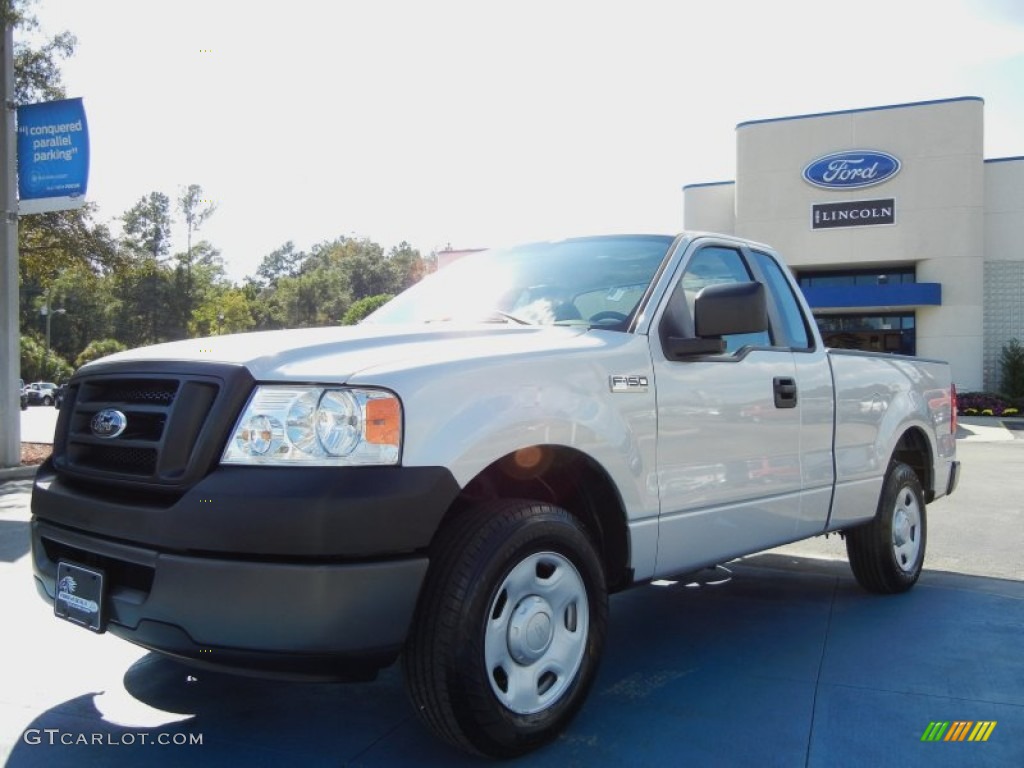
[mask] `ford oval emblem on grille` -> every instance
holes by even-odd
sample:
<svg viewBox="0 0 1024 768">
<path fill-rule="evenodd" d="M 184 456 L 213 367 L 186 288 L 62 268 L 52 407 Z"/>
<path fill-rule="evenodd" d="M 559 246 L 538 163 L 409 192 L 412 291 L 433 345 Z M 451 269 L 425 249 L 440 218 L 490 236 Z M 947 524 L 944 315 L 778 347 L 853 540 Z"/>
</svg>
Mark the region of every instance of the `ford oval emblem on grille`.
<svg viewBox="0 0 1024 768">
<path fill-rule="evenodd" d="M 90 427 L 93 434 L 97 437 L 107 439 L 116 438 L 124 432 L 127 426 L 127 418 L 125 414 L 115 409 L 105 409 L 96 413 L 90 421 Z"/>
</svg>

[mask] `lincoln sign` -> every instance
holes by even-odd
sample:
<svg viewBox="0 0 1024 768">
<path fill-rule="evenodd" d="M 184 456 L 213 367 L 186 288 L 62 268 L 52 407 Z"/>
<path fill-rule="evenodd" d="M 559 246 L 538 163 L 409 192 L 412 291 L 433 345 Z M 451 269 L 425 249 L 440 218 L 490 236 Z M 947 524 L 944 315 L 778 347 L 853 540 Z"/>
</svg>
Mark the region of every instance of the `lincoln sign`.
<svg viewBox="0 0 1024 768">
<path fill-rule="evenodd" d="M 812 205 L 811 229 L 818 229 L 895 224 L 895 210 L 894 199 L 879 199 L 881 200 L 850 201 L 816 204 Z"/>
</svg>

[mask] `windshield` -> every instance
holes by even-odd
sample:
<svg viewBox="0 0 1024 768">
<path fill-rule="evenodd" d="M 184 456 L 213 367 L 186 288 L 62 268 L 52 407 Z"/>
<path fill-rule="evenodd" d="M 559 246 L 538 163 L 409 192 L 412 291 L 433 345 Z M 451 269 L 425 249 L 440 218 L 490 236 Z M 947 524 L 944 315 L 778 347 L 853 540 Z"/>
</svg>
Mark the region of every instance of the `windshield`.
<svg viewBox="0 0 1024 768">
<path fill-rule="evenodd" d="M 625 330 L 674 239 L 669 236 L 607 236 L 538 243 L 468 255 L 420 281 L 366 318 L 368 323 L 417 323 L 452 321 L 579 325 Z"/>
</svg>

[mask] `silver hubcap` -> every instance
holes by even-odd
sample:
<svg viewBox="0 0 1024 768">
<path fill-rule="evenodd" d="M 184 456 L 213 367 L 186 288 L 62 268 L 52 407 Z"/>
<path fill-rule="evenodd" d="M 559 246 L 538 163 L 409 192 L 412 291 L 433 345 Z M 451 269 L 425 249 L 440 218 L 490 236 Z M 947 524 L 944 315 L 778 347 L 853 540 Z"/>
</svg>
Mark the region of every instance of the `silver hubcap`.
<svg viewBox="0 0 1024 768">
<path fill-rule="evenodd" d="M 502 704 L 517 714 L 533 714 L 548 708 L 561 698 L 575 678 L 584 656 L 589 624 L 589 610 L 585 586 L 579 572 L 567 558 L 557 553 L 544 552 L 531 555 L 516 565 L 504 580 L 491 604 L 485 631 L 485 661 L 492 690 Z"/>
<path fill-rule="evenodd" d="M 893 516 L 892 531 L 892 541 L 894 557 L 898 566 L 905 572 L 911 572 L 915 569 L 921 548 L 921 511 L 916 497 L 909 489 L 903 489 L 898 496 Z"/>
</svg>

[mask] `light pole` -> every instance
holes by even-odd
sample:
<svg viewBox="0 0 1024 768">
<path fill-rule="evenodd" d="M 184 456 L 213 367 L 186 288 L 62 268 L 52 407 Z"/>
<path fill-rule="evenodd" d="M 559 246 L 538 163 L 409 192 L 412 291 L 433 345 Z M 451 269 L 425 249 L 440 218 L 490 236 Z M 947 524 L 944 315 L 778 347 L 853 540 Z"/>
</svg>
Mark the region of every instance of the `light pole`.
<svg viewBox="0 0 1024 768">
<path fill-rule="evenodd" d="M 43 376 L 44 381 L 48 377 L 48 373 L 50 350 L 51 326 L 52 316 L 56 314 L 66 314 L 67 309 L 63 308 L 55 309 L 51 311 L 48 305 L 44 305 L 39 312 L 46 318 L 46 343 Z"/>
</svg>

